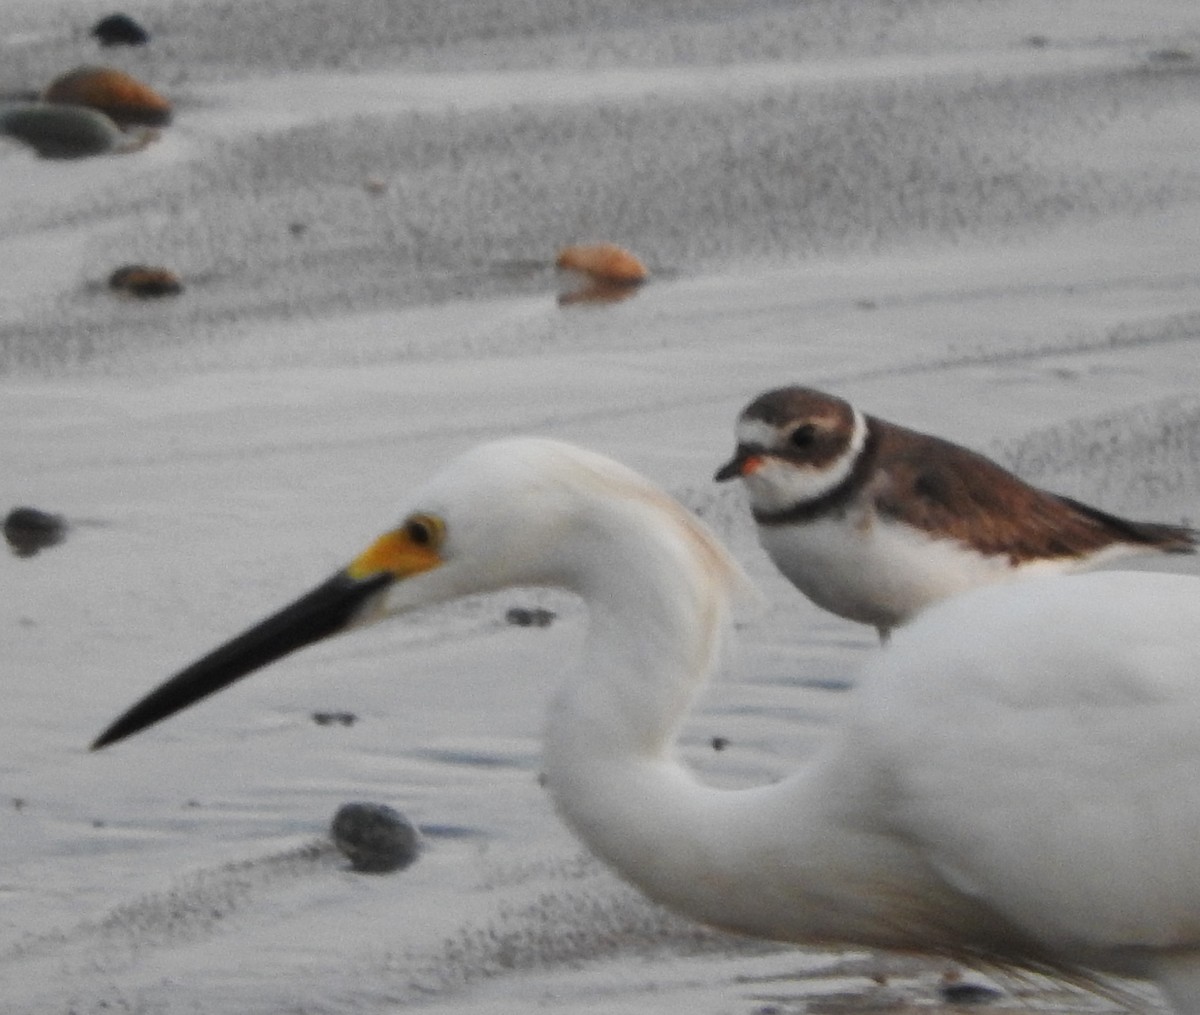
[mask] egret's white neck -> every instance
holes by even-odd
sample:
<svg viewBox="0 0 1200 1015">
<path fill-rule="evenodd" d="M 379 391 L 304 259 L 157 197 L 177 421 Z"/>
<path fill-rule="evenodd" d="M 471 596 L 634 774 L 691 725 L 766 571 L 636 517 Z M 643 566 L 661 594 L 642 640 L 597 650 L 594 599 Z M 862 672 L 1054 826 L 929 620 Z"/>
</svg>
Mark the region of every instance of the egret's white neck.
<svg viewBox="0 0 1200 1015">
<path fill-rule="evenodd" d="M 757 895 L 747 870 L 736 869 L 747 854 L 739 845 L 743 823 L 737 814 L 748 797 L 703 786 L 675 757 L 676 736 L 688 710 L 717 660 L 733 580 L 740 572 L 708 534 L 683 515 L 664 514 L 662 506 L 634 502 L 603 516 L 589 519 L 584 532 L 573 530 L 563 552 L 577 546 L 581 563 L 568 583 L 586 600 L 590 623 L 581 667 L 567 678 L 552 702 L 546 733 L 545 771 L 548 787 L 564 819 L 593 851 L 651 897 L 709 922 L 738 925 L 729 900 L 750 900 Z"/>
<path fill-rule="evenodd" d="M 661 504 L 634 500 L 609 506 L 607 513 L 587 519 L 584 536 L 573 532 L 570 542 L 583 559 L 577 568 L 566 567 L 569 586 L 583 597 L 588 607 L 589 624 L 582 664 L 566 681 L 553 702 L 548 732 L 553 759 L 561 764 L 576 758 L 664 759 L 670 757 L 678 729 L 694 699 L 714 668 L 728 621 L 730 600 L 741 573 L 712 536 L 683 510 L 665 499 Z"/>
<path fill-rule="evenodd" d="M 924 884 L 918 858 L 895 854 L 895 840 L 858 826 L 855 814 L 877 789 L 866 772 L 859 780 L 852 765 L 818 763 L 783 782 L 751 789 L 727 790 L 704 785 L 674 756 L 677 731 L 715 662 L 728 604 L 732 564 L 721 549 L 684 530 L 668 533 L 651 513 L 643 531 L 636 512 L 619 520 L 623 538 L 613 541 L 603 567 L 578 568 L 579 582 L 568 582 L 589 603 L 590 623 L 582 667 L 568 677 L 553 701 L 546 731 L 545 771 L 548 787 L 564 819 L 596 854 L 650 897 L 706 922 L 755 934 L 791 940 L 845 939 L 904 946 L 886 918 L 889 880 L 894 874 L 905 886 Z M 938 908 L 941 891 L 930 883 L 927 905 Z"/>
<path fill-rule="evenodd" d="M 590 567 L 576 588 L 589 607 L 589 626 L 581 667 L 569 675 L 552 702 L 545 738 L 545 772 L 549 788 L 563 817 L 593 851 L 655 899 L 687 909 L 692 872 L 708 863 L 704 822 L 713 815 L 705 800 L 717 792 L 699 784 L 675 758 L 676 733 L 715 662 L 728 606 L 728 575 L 712 572 L 726 558 L 696 551 L 695 534 L 655 525 L 639 534 L 639 511 L 622 519 L 622 539 L 614 541 L 603 567 Z"/>
</svg>

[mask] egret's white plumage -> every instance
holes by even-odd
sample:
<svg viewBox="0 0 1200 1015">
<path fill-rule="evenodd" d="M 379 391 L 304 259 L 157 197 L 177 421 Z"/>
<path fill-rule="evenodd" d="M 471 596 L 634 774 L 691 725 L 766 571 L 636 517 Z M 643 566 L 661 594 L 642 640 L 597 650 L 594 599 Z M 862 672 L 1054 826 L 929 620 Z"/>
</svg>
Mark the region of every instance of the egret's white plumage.
<svg viewBox="0 0 1200 1015">
<path fill-rule="evenodd" d="M 544 765 L 549 789 L 565 819 L 594 851 L 650 896 L 699 920 L 751 934 L 798 942 L 849 942 L 1060 971 L 1085 978 L 1111 972 L 1156 980 L 1183 1014 L 1200 1015 L 1200 579 L 1122 572 L 1042 579 L 971 592 L 930 609 L 870 662 L 840 724 L 802 771 L 770 786 L 741 790 L 714 789 L 699 782 L 674 755 L 675 734 L 714 662 L 741 571 L 703 525 L 644 479 L 605 458 L 556 442 L 524 439 L 484 445 L 460 459 L 412 497 L 404 522 L 328 583 L 164 684 L 102 735 L 99 745 L 119 739 L 334 627 L 280 642 L 281 634 L 354 588 L 355 613 L 338 608 L 339 627 L 362 619 L 360 599 L 376 617 L 463 594 L 512 585 L 549 584 L 577 592 L 588 602 L 590 623 L 582 664 L 568 673 L 549 708 Z"/>
</svg>

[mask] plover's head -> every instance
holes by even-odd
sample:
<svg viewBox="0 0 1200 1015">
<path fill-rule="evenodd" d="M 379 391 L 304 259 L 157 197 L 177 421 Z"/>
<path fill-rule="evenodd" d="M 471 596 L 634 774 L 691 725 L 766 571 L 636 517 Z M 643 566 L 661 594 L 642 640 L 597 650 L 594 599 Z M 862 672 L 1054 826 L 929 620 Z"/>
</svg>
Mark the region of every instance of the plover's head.
<svg viewBox="0 0 1200 1015">
<path fill-rule="evenodd" d="M 733 457 L 714 475 L 717 481 L 742 478 L 756 510 L 770 512 L 783 511 L 815 500 L 830 493 L 849 476 L 865 444 L 868 430 L 865 416 L 842 398 L 808 388 L 792 386 L 765 392 L 748 405 L 739 416 L 736 429 L 737 446 Z"/>
</svg>

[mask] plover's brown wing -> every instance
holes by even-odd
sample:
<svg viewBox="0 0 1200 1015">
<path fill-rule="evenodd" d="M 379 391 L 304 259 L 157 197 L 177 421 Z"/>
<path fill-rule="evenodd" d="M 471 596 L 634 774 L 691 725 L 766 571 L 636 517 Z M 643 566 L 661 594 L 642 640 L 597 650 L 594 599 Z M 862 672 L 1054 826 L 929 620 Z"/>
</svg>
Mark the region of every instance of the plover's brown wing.
<svg viewBox="0 0 1200 1015">
<path fill-rule="evenodd" d="M 1200 530 L 1186 526 L 1154 522 L 1136 521 L 1117 516 L 1062 495 L 1053 495 L 1079 513 L 1089 516 L 1124 541 L 1142 545 L 1167 553 L 1195 553 L 1200 547 Z"/>
<path fill-rule="evenodd" d="M 1087 556 L 1114 544 L 1126 544 L 1173 552 L 1194 552 L 1198 533 L 1185 527 L 1131 521 L 1029 485 L 984 456 L 950 442 L 892 425 L 883 432 L 878 461 L 881 472 L 874 487 L 875 508 L 880 515 L 903 521 L 933 535 L 953 539 L 989 555 L 1005 554 L 1016 564 L 1038 559 Z"/>
</svg>

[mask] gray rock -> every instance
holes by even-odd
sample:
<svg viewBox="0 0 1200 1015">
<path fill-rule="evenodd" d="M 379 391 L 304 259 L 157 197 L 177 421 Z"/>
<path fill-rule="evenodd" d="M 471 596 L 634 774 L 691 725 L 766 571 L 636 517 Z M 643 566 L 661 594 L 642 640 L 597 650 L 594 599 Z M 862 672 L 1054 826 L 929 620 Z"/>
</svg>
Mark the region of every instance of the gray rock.
<svg viewBox="0 0 1200 1015">
<path fill-rule="evenodd" d="M 401 813 L 383 803 L 351 802 L 340 806 L 331 825 L 331 835 L 336 846 L 350 861 L 355 870 L 368 873 L 385 873 L 403 869 L 415 861 L 420 851 L 421 841 L 419 832 Z"/>
<path fill-rule="evenodd" d="M 129 139 L 111 118 L 98 110 L 79 105 L 34 102 L 13 105 L 0 111 L 0 132 L 28 144 L 41 156 L 48 159 L 65 159 L 82 158 L 116 151 L 126 147 Z"/>
<path fill-rule="evenodd" d="M 14 554 L 20 557 L 31 557 L 43 549 L 57 544 L 65 538 L 68 526 L 64 517 L 29 507 L 16 507 L 8 515 L 3 523 L 4 536 Z"/>
</svg>

